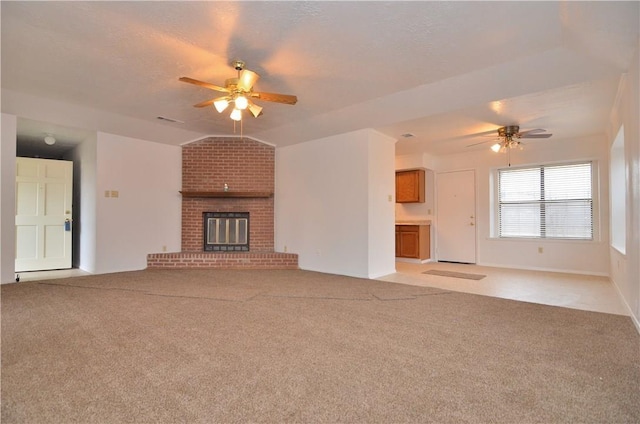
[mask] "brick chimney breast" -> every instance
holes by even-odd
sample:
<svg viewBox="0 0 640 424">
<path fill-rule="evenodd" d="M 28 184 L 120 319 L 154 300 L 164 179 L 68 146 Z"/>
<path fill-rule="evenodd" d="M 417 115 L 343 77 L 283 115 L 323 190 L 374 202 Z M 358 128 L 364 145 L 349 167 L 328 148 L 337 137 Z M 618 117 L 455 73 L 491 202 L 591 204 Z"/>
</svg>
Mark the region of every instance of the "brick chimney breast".
<svg viewBox="0 0 640 424">
<path fill-rule="evenodd" d="M 248 138 L 211 137 L 182 146 L 182 192 L 223 192 L 227 184 L 229 194 L 239 192 L 264 192 L 273 193 L 275 185 L 275 148 Z M 274 196 L 254 198 L 236 198 L 232 197 L 216 198 L 202 198 L 182 197 L 182 252 L 203 252 L 203 213 L 208 212 L 250 212 L 250 252 L 274 251 Z"/>
</svg>

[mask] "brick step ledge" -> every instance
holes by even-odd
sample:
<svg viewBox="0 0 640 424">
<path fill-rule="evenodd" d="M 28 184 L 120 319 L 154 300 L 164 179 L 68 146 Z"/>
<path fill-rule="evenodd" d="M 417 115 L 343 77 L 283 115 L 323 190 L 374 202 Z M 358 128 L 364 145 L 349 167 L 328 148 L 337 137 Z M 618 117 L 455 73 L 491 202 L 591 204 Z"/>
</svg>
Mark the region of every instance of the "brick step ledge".
<svg viewBox="0 0 640 424">
<path fill-rule="evenodd" d="M 298 255 L 291 253 L 285 253 L 270 251 L 262 251 L 258 252 L 188 252 L 156 253 L 148 254 L 147 259 L 147 268 L 152 269 L 167 268 L 171 269 L 192 268 L 246 269 L 298 269 Z"/>
</svg>

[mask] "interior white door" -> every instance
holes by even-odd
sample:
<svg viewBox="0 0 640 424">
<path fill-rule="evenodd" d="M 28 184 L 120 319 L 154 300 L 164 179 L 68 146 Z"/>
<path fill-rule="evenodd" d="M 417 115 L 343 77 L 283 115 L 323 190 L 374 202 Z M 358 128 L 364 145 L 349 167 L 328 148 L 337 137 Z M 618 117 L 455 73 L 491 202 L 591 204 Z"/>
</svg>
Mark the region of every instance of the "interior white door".
<svg viewBox="0 0 640 424">
<path fill-rule="evenodd" d="M 71 268 L 72 248 L 72 230 L 71 232 L 73 163 L 68 161 L 26 158 L 18 157 L 16 163 L 16 249 L 15 266 L 16 272 Z"/>
<path fill-rule="evenodd" d="M 438 173 L 436 179 L 437 205 L 436 250 L 437 261 L 442 261 L 466 263 L 476 263 L 476 226 L 475 171 L 471 170 Z"/>
</svg>

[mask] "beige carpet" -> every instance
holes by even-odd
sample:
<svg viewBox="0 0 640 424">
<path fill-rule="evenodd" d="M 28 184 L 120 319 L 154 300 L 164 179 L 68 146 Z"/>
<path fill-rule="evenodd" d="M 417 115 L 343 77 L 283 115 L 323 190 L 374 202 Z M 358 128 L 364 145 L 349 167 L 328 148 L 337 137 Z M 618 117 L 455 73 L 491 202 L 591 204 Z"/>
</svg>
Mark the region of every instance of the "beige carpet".
<svg viewBox="0 0 640 424">
<path fill-rule="evenodd" d="M 480 423 L 640 423 L 640 337 L 628 317 L 560 308 L 433 289 L 295 270 L 283 271 L 157 270 L 2 285 L 2 423 L 160 423 L 209 422 Z"/>
</svg>

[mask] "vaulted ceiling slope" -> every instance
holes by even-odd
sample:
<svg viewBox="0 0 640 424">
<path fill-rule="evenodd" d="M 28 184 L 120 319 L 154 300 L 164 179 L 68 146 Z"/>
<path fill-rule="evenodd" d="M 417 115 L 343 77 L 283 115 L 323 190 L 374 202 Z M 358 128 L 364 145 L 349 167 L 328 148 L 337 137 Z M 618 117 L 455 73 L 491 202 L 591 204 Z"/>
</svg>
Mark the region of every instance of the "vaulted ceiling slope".
<svg viewBox="0 0 640 424">
<path fill-rule="evenodd" d="M 639 2 L 628 2 L 172 2 L 1 2 L 2 111 L 30 118 L 25 110 L 37 103 L 55 109 L 65 105 L 84 116 L 78 127 L 178 144 L 206 135 L 233 134 L 234 128 L 227 114 L 218 114 L 213 107 L 198 109 L 192 105 L 212 97 L 213 91 L 179 82 L 178 77 L 187 76 L 219 85 L 236 74 L 230 61 L 244 59 L 248 68 L 260 74 L 259 91 L 295 94 L 299 100 L 295 106 L 255 101 L 264 107 L 264 116 L 244 118 L 243 134 L 281 147 L 363 128 L 374 128 L 399 140 L 397 153 L 425 152 L 444 154 L 458 151 L 469 143 L 468 135 L 517 123 L 521 129 L 544 128 L 558 137 L 572 138 L 604 132 L 621 75 L 628 69 L 638 46 Z M 185 122 L 159 121 L 158 115 Z M 403 133 L 415 134 L 411 139 L 401 139 Z"/>
</svg>

